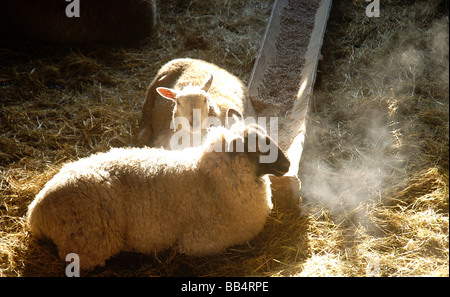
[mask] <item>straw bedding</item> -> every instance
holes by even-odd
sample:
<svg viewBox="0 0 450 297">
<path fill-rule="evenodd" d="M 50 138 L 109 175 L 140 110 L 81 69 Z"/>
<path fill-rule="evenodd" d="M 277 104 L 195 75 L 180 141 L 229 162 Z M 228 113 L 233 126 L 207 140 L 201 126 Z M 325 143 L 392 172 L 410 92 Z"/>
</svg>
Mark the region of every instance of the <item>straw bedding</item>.
<svg viewBox="0 0 450 297">
<path fill-rule="evenodd" d="M 301 215 L 275 208 L 262 233 L 246 245 L 233 247 L 220 256 L 195 258 L 177 254 L 171 250 L 155 255 L 122 254 L 87 275 L 106 276 L 364 276 L 448 275 L 448 15 L 448 4 L 444 1 L 420 1 L 410 2 L 382 1 L 381 18 L 367 18 L 364 13 L 366 1 L 334 1 L 322 51 L 323 55 L 315 88 L 313 109 L 308 123 L 307 140 L 301 163 L 302 194 L 305 206 Z M 160 27 L 155 35 L 133 49 L 92 45 L 76 48 L 9 40 L 0 47 L 0 260 L 0 276 L 63 276 L 65 264 L 57 258 L 56 249 L 50 242 L 36 242 L 27 231 L 24 216 L 30 202 L 63 163 L 100 151 L 131 144 L 140 127 L 140 113 L 147 86 L 161 65 L 174 58 L 184 57 L 201 58 L 220 65 L 247 82 L 270 13 L 271 1 L 198 1 L 158 1 Z"/>
</svg>

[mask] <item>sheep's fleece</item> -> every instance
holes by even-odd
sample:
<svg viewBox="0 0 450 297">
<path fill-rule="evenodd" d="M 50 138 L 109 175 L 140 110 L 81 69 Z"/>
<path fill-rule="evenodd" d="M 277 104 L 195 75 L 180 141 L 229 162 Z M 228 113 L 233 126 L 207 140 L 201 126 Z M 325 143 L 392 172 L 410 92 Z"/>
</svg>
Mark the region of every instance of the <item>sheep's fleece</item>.
<svg viewBox="0 0 450 297">
<path fill-rule="evenodd" d="M 164 98 L 156 91 L 158 87 L 165 87 L 181 91 L 182 90 L 186 91 L 193 86 L 202 86 L 212 74 L 214 79 L 207 92 L 209 105 L 209 112 L 207 116 L 220 118 L 223 125 L 226 115 L 226 111 L 230 108 L 237 110 L 246 118 L 250 116 L 255 117 L 256 115 L 248 94 L 247 86 L 237 77 L 226 70 L 211 63 L 198 59 L 182 58 L 173 60 L 162 66 L 149 86 L 143 106 L 142 111 L 143 126 L 137 138 L 137 145 L 146 145 L 158 147 L 163 146 L 169 149 L 168 140 L 175 132 L 170 128 L 170 124 L 174 115 L 174 107 L 173 103 Z M 192 118 L 192 114 L 185 114 L 181 116 Z M 192 113 L 191 109 L 188 113 Z"/>
<path fill-rule="evenodd" d="M 81 269 L 92 269 L 98 265 L 103 266 L 110 257 L 122 251 L 139 252 L 149 254 L 173 247 L 187 255 L 205 255 L 218 253 L 233 245 L 242 244 L 250 240 L 261 231 L 272 207 L 270 185 L 267 175 L 257 176 L 257 164 L 247 157 L 248 153 L 230 153 L 208 152 L 207 148 L 226 138 L 224 145 L 230 145 L 230 135 L 235 132 L 219 126 L 214 133 L 208 133 L 207 145 L 176 151 L 170 151 L 157 148 L 115 148 L 106 153 L 99 153 L 66 165 L 48 182 L 29 207 L 28 224 L 33 235 L 51 239 L 58 248 L 59 255 L 63 260 L 69 252 L 79 254 Z M 289 162 L 283 153 L 274 166 L 282 176 L 289 167 Z M 236 139 L 236 133 L 231 137 Z"/>
</svg>

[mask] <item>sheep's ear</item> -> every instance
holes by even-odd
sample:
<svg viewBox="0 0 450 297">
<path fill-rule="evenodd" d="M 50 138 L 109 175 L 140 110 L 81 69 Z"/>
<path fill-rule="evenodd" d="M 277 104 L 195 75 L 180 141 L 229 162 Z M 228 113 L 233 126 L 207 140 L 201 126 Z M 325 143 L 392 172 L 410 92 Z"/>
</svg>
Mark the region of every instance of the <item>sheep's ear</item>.
<svg viewBox="0 0 450 297">
<path fill-rule="evenodd" d="M 213 79 L 213 75 L 211 73 L 210 76 L 206 82 L 201 86 L 201 89 L 206 92 L 208 92 L 212 84 Z"/>
<path fill-rule="evenodd" d="M 176 103 L 176 99 L 177 91 L 173 89 L 162 87 L 157 87 L 156 90 L 160 96 L 171 101 L 175 101 Z"/>
<path fill-rule="evenodd" d="M 225 123 L 225 127 L 228 128 L 229 128 L 234 124 L 238 122 L 243 122 L 244 120 L 244 119 L 241 113 L 237 110 L 233 108 L 229 108 L 226 112 Z"/>
</svg>

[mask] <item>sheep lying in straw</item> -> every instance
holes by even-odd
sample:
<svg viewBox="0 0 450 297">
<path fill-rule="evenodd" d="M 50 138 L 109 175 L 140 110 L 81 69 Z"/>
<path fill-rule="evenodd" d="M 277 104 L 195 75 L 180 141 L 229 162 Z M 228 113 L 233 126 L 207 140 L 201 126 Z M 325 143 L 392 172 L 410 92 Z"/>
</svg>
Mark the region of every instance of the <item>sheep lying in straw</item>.
<svg viewBox="0 0 450 297">
<path fill-rule="evenodd" d="M 69 44 L 98 42 L 117 43 L 134 43 L 150 35 L 156 26 L 156 4 L 154 0 L 91 0 L 87 1 L 73 0 L 68 2 L 63 0 L 22 0 L 18 1 L 2 1 L 0 12 L 0 32 L 13 35 L 22 34 L 38 40 Z"/>
<path fill-rule="evenodd" d="M 187 118 L 188 124 L 182 126 L 194 134 L 195 132 L 205 134 L 207 127 L 201 126 L 205 118 L 212 117 L 220 119 L 223 125 L 227 109 L 232 108 L 238 111 L 246 117 L 255 116 L 253 108 L 248 95 L 247 89 L 240 79 L 223 69 L 217 66 L 202 60 L 187 59 L 176 59 L 169 62 L 161 68 L 148 88 L 146 99 L 143 106 L 143 126 L 137 138 L 138 145 L 148 145 L 157 147 L 161 146 L 167 149 L 172 149 L 169 142 L 178 127 L 173 118 Z M 198 111 L 198 117 L 194 116 L 194 111 Z"/>
<path fill-rule="evenodd" d="M 221 252 L 231 246 L 246 243 L 262 230 L 272 206 L 270 182 L 266 174 L 283 175 L 288 171 L 290 163 L 282 151 L 264 131 L 256 125 L 245 125 L 239 122 L 229 127 L 211 128 L 203 145 L 182 150 L 166 150 L 158 148 L 118 148 L 67 164 L 44 187 L 29 207 L 28 222 L 32 234 L 40 238 L 49 238 L 57 245 L 59 256 L 63 259 L 71 252 L 79 255 L 81 269 L 92 269 L 98 265 L 104 265 L 106 260 L 121 251 L 152 253 L 172 247 L 187 255 L 207 255 Z M 272 163 L 262 163 L 263 157 L 276 153 Z M 262 147 L 270 143 L 269 149 Z"/>
</svg>

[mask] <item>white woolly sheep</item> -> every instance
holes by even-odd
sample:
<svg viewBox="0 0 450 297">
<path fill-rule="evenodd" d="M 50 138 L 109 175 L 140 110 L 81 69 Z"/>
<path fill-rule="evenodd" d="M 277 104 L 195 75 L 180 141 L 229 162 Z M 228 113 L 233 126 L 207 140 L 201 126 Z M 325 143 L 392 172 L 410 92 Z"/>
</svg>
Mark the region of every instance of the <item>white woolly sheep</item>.
<svg viewBox="0 0 450 297">
<path fill-rule="evenodd" d="M 189 255 L 209 255 L 223 252 L 226 248 L 249 241 L 261 231 L 272 208 L 270 182 L 266 174 L 283 175 L 288 171 L 290 163 L 278 146 L 256 125 L 234 125 L 230 129 L 223 127 L 211 128 L 203 145 L 182 150 L 166 150 L 159 148 L 115 148 L 106 153 L 99 153 L 66 165 L 44 187 L 29 207 L 27 220 L 32 234 L 39 238 L 50 238 L 56 245 L 62 260 L 71 252 L 79 255 L 81 269 L 92 269 L 98 265 L 103 266 L 110 257 L 122 251 L 150 254 L 173 247 L 180 252 Z M 270 142 L 271 148 L 277 150 L 277 159 L 272 163 L 261 163 L 261 157 L 269 154 L 260 148 Z"/>
<path fill-rule="evenodd" d="M 172 60 L 166 64 L 159 70 L 148 89 L 142 112 L 143 118 L 143 126 L 137 138 L 137 145 L 161 146 L 170 150 L 170 140 L 178 126 L 170 126 L 175 117 L 184 117 L 190 124 L 183 126 L 192 132 L 194 127 L 198 127 L 203 136 L 207 128 L 200 126 L 204 119 L 208 117 L 217 117 L 223 125 L 227 109 L 233 108 L 246 117 L 255 116 L 254 110 L 249 98 L 247 89 L 240 79 L 220 67 L 202 60 L 185 58 Z M 193 110 L 199 110 L 198 122 L 194 122 Z"/>
</svg>

